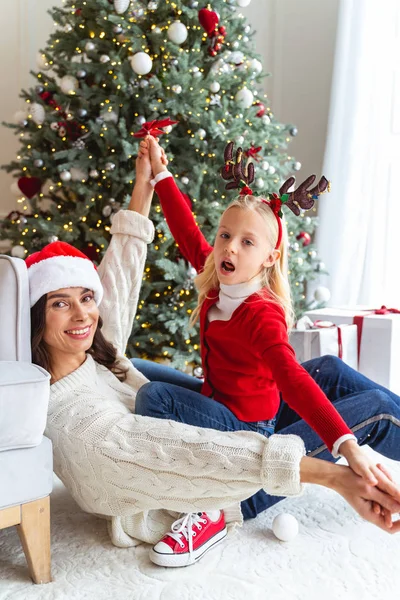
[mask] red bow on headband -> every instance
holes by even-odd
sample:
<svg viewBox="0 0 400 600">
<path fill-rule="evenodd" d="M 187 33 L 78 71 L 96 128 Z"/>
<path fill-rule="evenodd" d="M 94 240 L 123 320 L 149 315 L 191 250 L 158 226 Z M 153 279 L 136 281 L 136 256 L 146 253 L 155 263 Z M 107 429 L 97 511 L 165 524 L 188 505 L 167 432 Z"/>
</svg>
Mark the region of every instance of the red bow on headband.
<svg viewBox="0 0 400 600">
<path fill-rule="evenodd" d="M 144 123 L 141 128 L 138 132 L 134 133 L 134 137 L 139 138 L 145 137 L 149 135 L 157 137 L 166 133 L 162 128 L 178 123 L 178 121 L 174 121 L 169 118 L 159 120 L 155 120 L 148 122 Z"/>
</svg>

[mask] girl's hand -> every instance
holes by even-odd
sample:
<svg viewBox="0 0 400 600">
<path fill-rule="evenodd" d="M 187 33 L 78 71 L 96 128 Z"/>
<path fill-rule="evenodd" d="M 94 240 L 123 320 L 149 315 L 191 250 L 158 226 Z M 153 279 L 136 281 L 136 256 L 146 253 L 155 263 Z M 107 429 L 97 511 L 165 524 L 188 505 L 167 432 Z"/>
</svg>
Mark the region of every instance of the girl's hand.
<svg viewBox="0 0 400 600">
<path fill-rule="evenodd" d="M 139 148 L 138 156 L 136 160 L 136 183 L 137 181 L 149 183 L 152 178 L 152 168 L 148 148 L 148 143 L 147 138 L 141 141 Z"/>
<path fill-rule="evenodd" d="M 344 456 L 353 472 L 360 476 L 370 485 L 378 487 L 380 490 L 389 494 L 400 503 L 400 488 L 394 483 L 390 474 L 384 466 L 375 462 L 372 457 L 369 457 L 357 444 L 353 439 L 342 443 L 339 449 L 340 454 Z"/>
<path fill-rule="evenodd" d="M 328 486 L 336 491 L 365 519 L 381 528 L 389 533 L 395 533 L 400 531 L 400 520 L 392 522 L 392 515 L 400 512 L 400 505 L 397 499 L 390 494 L 385 493 L 376 487 L 369 484 L 347 467 L 336 466 L 343 470 L 334 477 L 332 485 Z M 380 507 L 379 514 L 376 509 L 378 505 Z"/>
<path fill-rule="evenodd" d="M 160 172 L 167 171 L 167 167 L 168 161 L 163 150 L 158 143 L 158 140 L 151 136 L 149 136 L 145 139 L 148 141 L 148 147 L 150 155 L 151 167 L 152 167 L 153 177 L 156 177 Z"/>
</svg>

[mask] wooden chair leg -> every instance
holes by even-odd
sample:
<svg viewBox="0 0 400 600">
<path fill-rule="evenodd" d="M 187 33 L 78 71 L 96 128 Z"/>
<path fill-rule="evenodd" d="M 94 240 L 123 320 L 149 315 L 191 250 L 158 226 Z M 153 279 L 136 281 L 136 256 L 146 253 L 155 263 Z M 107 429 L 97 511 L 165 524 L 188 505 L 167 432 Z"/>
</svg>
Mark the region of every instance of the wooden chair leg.
<svg viewBox="0 0 400 600">
<path fill-rule="evenodd" d="M 21 505 L 21 523 L 16 526 L 23 548 L 33 582 L 38 584 L 51 582 L 50 530 L 50 498 L 48 497 L 32 502 Z"/>
</svg>

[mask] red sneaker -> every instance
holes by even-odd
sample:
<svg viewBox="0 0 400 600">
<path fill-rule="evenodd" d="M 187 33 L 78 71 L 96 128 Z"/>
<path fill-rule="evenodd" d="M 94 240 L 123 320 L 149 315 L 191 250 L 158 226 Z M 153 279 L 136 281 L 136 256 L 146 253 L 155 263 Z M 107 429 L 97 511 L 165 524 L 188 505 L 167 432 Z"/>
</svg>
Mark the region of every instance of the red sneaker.
<svg viewBox="0 0 400 600">
<path fill-rule="evenodd" d="M 227 532 L 224 515 L 223 511 L 208 511 L 210 512 L 188 513 L 173 523 L 171 529 L 150 551 L 150 558 L 152 562 L 160 566 L 169 567 L 178 567 L 187 566 L 197 561 L 211 548 L 221 541 L 226 536 Z"/>
</svg>

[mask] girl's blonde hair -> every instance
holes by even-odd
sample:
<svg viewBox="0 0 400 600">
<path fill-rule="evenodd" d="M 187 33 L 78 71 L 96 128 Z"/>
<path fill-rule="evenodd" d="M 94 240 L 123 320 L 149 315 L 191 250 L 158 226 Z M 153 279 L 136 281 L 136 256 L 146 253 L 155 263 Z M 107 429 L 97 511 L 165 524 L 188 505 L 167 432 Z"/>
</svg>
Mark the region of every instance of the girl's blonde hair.
<svg viewBox="0 0 400 600">
<path fill-rule="evenodd" d="M 292 327 L 294 320 L 294 314 L 288 274 L 288 264 L 287 255 L 288 247 L 287 232 L 285 223 L 282 219 L 282 240 L 279 248 L 280 258 L 270 267 L 264 267 L 261 272 L 262 288 L 258 294 L 262 295 L 263 290 L 267 290 L 274 301 L 281 306 L 284 311 L 288 329 Z M 267 237 L 271 247 L 275 248 L 279 230 L 277 220 L 271 208 L 261 198 L 250 195 L 238 196 L 227 208 L 223 214 L 233 207 L 237 207 L 243 210 L 252 210 L 260 215 L 264 220 L 267 226 Z M 214 258 L 213 250 L 207 257 L 203 271 L 196 276 L 194 282 L 199 294 L 197 306 L 190 319 L 190 325 L 194 325 L 198 320 L 203 303 L 211 290 L 219 290 L 219 283 Z"/>
</svg>

